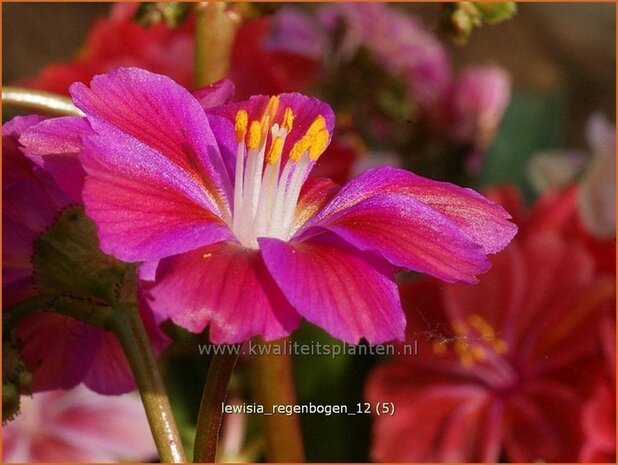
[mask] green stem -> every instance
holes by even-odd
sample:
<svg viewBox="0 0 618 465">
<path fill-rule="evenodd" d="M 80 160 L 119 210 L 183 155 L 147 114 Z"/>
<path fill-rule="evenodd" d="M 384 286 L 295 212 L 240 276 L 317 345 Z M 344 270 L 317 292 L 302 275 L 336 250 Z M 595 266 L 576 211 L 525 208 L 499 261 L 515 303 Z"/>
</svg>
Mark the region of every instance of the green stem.
<svg viewBox="0 0 618 465">
<path fill-rule="evenodd" d="M 209 366 L 207 379 L 204 388 L 198 417 L 194 450 L 194 463 L 215 463 L 222 416 L 221 404 L 225 402 L 228 385 L 240 352 L 240 345 L 226 347 L 225 353 L 214 355 Z"/>
<path fill-rule="evenodd" d="M 256 339 L 255 344 L 271 345 L 270 350 L 263 350 L 269 355 L 256 355 L 253 361 L 253 387 L 256 403 L 264 405 L 265 412 L 272 411 L 272 405 L 295 405 L 296 399 L 292 368 L 292 357 L 283 350 L 288 338 L 268 343 Z M 299 417 L 295 414 L 291 416 L 276 414 L 261 417 L 266 451 L 266 459 L 270 462 L 304 462 L 304 451 Z"/>
<path fill-rule="evenodd" d="M 232 48 L 237 30 L 240 23 L 240 17 L 235 13 L 226 10 L 227 6 L 225 2 L 200 2 L 195 5 L 195 40 L 194 63 L 194 86 L 198 88 L 208 85 L 225 77 L 228 72 Z"/>
<path fill-rule="evenodd" d="M 116 308 L 113 328 L 123 348 L 130 365 L 136 381 L 160 458 L 161 462 L 174 463 L 182 463 L 187 461 L 179 434 L 174 419 L 169 400 L 154 357 L 151 350 L 151 346 L 138 311 L 134 305 L 127 305 Z"/>
<path fill-rule="evenodd" d="M 2 89 L 2 103 L 5 105 L 11 105 L 52 115 L 57 115 L 84 116 L 83 112 L 73 105 L 70 99 L 56 94 L 18 87 L 4 86 Z"/>
</svg>

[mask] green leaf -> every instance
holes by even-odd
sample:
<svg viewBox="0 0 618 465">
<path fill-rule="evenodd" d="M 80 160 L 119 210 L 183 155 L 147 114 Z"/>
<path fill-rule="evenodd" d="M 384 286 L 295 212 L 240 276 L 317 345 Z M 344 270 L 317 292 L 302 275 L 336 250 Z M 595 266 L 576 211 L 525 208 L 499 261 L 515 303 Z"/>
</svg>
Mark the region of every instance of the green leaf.
<svg viewBox="0 0 618 465">
<path fill-rule="evenodd" d="M 141 3 L 134 17 L 137 22 L 146 27 L 152 26 L 162 22 L 171 28 L 180 26 L 185 21 L 190 10 L 190 4 L 183 2 L 146 2 Z"/>
<path fill-rule="evenodd" d="M 2 418 L 3 425 L 8 421 L 13 420 L 19 413 L 21 395 L 31 395 L 32 387 L 32 376 L 28 368 L 21 357 L 17 342 L 8 340 L 3 340 L 2 347 Z"/>
<path fill-rule="evenodd" d="M 526 170 L 528 162 L 532 155 L 540 151 L 560 145 L 563 132 L 565 116 L 565 106 L 563 96 L 559 94 L 541 95 L 519 92 L 513 95 L 495 140 L 485 156 L 485 160 L 477 182 L 477 187 L 482 188 L 501 183 L 513 183 L 520 187 L 526 200 L 531 201 L 534 197 L 534 192 L 527 178 Z"/>
<path fill-rule="evenodd" d="M 515 2 L 473 2 L 474 6 L 479 12 L 483 21 L 488 24 L 497 24 L 513 17 L 516 13 L 517 7 Z"/>
<path fill-rule="evenodd" d="M 134 272 L 134 267 L 103 253 L 99 248 L 99 244 L 94 224 L 85 214 L 82 207 L 69 207 L 60 214 L 52 226 L 36 240 L 33 262 L 35 273 L 35 285 L 41 293 L 51 295 L 60 295 L 97 300 L 110 305 L 117 303 L 125 285 L 130 283 L 130 278 Z"/>
</svg>

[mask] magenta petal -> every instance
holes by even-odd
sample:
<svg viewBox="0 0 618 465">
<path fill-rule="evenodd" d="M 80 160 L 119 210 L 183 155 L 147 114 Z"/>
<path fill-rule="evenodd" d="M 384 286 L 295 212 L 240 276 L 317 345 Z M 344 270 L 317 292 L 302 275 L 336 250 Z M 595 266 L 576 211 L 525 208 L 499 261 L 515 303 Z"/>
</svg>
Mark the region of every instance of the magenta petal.
<svg viewBox="0 0 618 465">
<path fill-rule="evenodd" d="M 208 325 L 210 329 L 210 340 L 214 343 L 239 343 L 259 334 L 267 340 L 273 340 L 287 335 L 298 326 L 300 317 L 292 308 L 274 282 L 264 264 L 259 251 L 247 249 L 232 241 L 204 247 L 192 252 L 161 260 L 157 273 L 157 280 L 151 291 L 155 311 L 166 312 L 175 323 L 193 332 L 200 332 Z"/>
<path fill-rule="evenodd" d="M 299 229 L 314 215 L 323 208 L 338 191 L 341 188 L 330 179 L 310 176 L 303 185 L 300 194 L 296 209 L 293 230 L 295 231 Z"/>
<path fill-rule="evenodd" d="M 30 128 L 24 132 L 20 139 L 20 143 L 24 146 L 24 153 L 37 164 L 49 172 L 60 187 L 75 202 L 81 203 L 81 196 L 85 174 L 77 156 L 83 149 L 81 136 L 93 133 L 85 118 L 79 117 L 61 117 L 46 120 Z"/>
<path fill-rule="evenodd" d="M 54 389 L 69 389 L 80 383 L 84 378 L 95 355 L 100 340 L 101 330 L 66 316 L 48 312 L 38 312 L 24 318 L 17 329 L 16 334 L 22 345 L 22 357 L 27 364 L 35 368 L 33 375 L 33 388 L 35 392 Z"/>
<path fill-rule="evenodd" d="M 427 205 L 446 217 L 449 221 L 462 230 L 472 242 L 479 245 L 487 253 L 495 253 L 503 249 L 515 235 L 517 227 L 509 221 L 510 216 L 506 210 L 471 189 L 459 187 L 450 183 L 436 181 L 418 176 L 408 171 L 390 167 L 380 167 L 363 173 L 343 187 L 337 196 L 317 215 L 303 227 L 306 228 L 329 223 L 331 217 L 365 199 L 380 194 L 398 194 L 410 197 Z"/>
<path fill-rule="evenodd" d="M 229 103 L 233 97 L 235 89 L 232 81 L 228 79 L 221 79 L 221 80 L 199 89 L 193 92 L 193 95 L 200 103 L 203 109 L 208 109 L 212 107 Z"/>
<path fill-rule="evenodd" d="M 119 132 L 136 140 L 189 176 L 213 198 L 221 213 L 229 210 L 231 203 L 231 183 L 217 149 L 215 139 L 200 103 L 185 89 L 167 77 L 136 68 L 118 68 L 104 75 L 94 76 L 89 88 L 80 83 L 73 84 L 70 89 L 75 105 L 84 111 L 93 129 L 105 139 L 116 139 Z M 126 150 L 124 155 L 128 163 L 149 163 L 150 152 Z"/>
<path fill-rule="evenodd" d="M 131 391 L 136 388 L 133 374 L 123 350 L 116 336 L 111 332 L 102 332 L 98 346 L 87 375 L 84 379 L 84 383 L 91 389 L 102 394 L 111 395 L 117 395 Z M 138 291 L 138 298 L 139 312 L 151 344 L 154 355 L 158 356 L 169 344 L 170 340 L 161 330 L 157 324 L 150 308 L 144 297 L 141 287 Z"/>
<path fill-rule="evenodd" d="M 155 260 L 196 248 L 203 245 L 233 238 L 232 234 L 224 221 L 213 211 L 216 207 L 205 191 L 186 173 L 167 159 L 130 137 L 117 132 L 114 138 L 94 136 L 85 141 L 86 151 L 82 153 L 80 158 L 88 174 L 83 194 L 86 211 L 96 224 L 102 250 L 122 260 L 131 261 Z"/>
<path fill-rule="evenodd" d="M 300 314 L 335 337 L 356 345 L 363 336 L 372 345 L 395 339 L 404 339 L 405 319 L 401 306 L 392 268 L 385 262 L 359 253 L 335 241 L 327 242 L 310 241 L 299 243 L 287 243 L 276 239 L 260 238 L 258 240 L 266 265 L 287 298 Z"/>
<path fill-rule="evenodd" d="M 396 266 L 430 274 L 449 282 L 459 281 L 476 282 L 475 275 L 486 271 L 490 265 L 481 247 L 473 242 L 456 226 L 443 215 L 429 206 L 413 198 L 400 195 L 389 194 L 371 197 L 334 215 L 324 227 L 338 235 L 348 242 L 361 250 L 378 252 Z"/>
<path fill-rule="evenodd" d="M 3 263 L 3 304 L 6 306 L 31 296 L 34 291 L 32 283 L 32 256 L 36 238 L 49 227 L 60 210 L 70 204 L 71 200 L 56 184 L 48 173 L 36 165 L 24 155 L 19 140 L 22 133 L 42 121 L 42 117 L 37 116 L 17 117 L 2 126 L 2 181 L 3 203 L 2 221 L 3 233 L 2 237 L 3 245 L 2 253 Z"/>
<path fill-rule="evenodd" d="M 236 162 L 238 146 L 236 139 L 234 127 L 226 118 L 208 113 L 207 114 L 208 121 L 213 133 L 217 134 L 217 146 L 222 158 L 229 177 L 231 179 L 235 179 Z"/>
<path fill-rule="evenodd" d="M 90 367 L 87 374 L 83 380 L 85 385 L 92 390 L 101 394 L 110 395 L 116 395 L 129 392 L 135 389 L 135 383 L 130 367 L 119 342 L 115 334 L 108 332 L 102 332 L 98 346 Z"/>
<path fill-rule="evenodd" d="M 2 188 L 4 193 L 14 184 L 24 180 L 31 181 L 33 176 L 32 171 L 32 164 L 23 154 L 23 147 L 19 141 L 21 135 L 31 127 L 36 125 L 45 119 L 44 117 L 36 115 L 29 115 L 27 116 L 18 116 L 14 118 L 2 125 Z M 3 207 L 8 203 L 5 200 Z"/>
</svg>

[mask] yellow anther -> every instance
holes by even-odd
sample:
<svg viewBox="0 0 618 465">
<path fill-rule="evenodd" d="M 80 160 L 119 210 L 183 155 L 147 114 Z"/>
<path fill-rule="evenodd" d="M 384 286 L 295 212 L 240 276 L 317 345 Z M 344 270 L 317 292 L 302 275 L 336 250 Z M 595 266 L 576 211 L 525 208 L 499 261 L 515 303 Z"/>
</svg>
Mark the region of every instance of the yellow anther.
<svg viewBox="0 0 618 465">
<path fill-rule="evenodd" d="M 284 111 L 282 119 L 281 127 L 287 131 L 288 133 L 291 131 L 293 124 L 294 119 L 294 115 L 292 109 L 288 106 Z"/>
<path fill-rule="evenodd" d="M 468 328 L 466 324 L 462 321 L 460 320 L 456 320 L 451 323 L 451 324 L 453 331 L 458 335 L 464 335 L 468 332 Z"/>
<path fill-rule="evenodd" d="M 508 346 L 506 342 L 501 338 L 497 338 L 491 342 L 491 344 L 496 353 L 501 354 L 505 354 L 508 350 Z"/>
<path fill-rule="evenodd" d="M 258 146 L 262 147 L 261 146 L 265 143 L 276 115 L 280 103 L 280 99 L 276 96 L 271 96 L 265 108 L 260 121 L 261 129 L 260 140 Z"/>
<path fill-rule="evenodd" d="M 257 121 L 252 121 L 252 122 L 249 128 L 249 134 L 248 141 L 247 145 L 249 149 L 256 149 L 261 146 L 262 132 L 262 128 L 261 124 Z"/>
<path fill-rule="evenodd" d="M 274 121 L 276 113 L 277 113 L 279 106 L 280 102 L 280 98 L 277 96 L 271 96 L 267 104 L 265 111 L 265 116 L 267 115 L 269 117 L 270 121 Z"/>
<path fill-rule="evenodd" d="M 325 118 L 321 115 L 319 115 L 311 124 L 308 129 L 306 133 L 308 135 L 313 135 L 317 133 L 326 128 L 326 123 Z"/>
<path fill-rule="evenodd" d="M 468 319 L 469 324 L 478 331 L 481 336 L 486 339 L 491 339 L 495 337 L 495 332 L 493 328 L 487 321 L 477 314 L 472 314 Z"/>
<path fill-rule="evenodd" d="M 461 340 L 457 340 L 455 343 L 454 348 L 459 357 L 460 361 L 464 366 L 468 367 L 474 365 L 475 361 L 473 354 L 469 348 L 467 343 Z"/>
<path fill-rule="evenodd" d="M 475 345 L 470 348 L 471 355 L 475 358 L 474 359 L 480 362 L 485 361 L 487 358 L 488 354 L 485 348 L 478 346 Z"/>
<path fill-rule="evenodd" d="M 276 137 L 271 144 L 270 148 L 266 157 L 266 161 L 270 164 L 273 165 L 278 161 L 281 156 L 283 148 L 283 139 L 279 137 Z"/>
<path fill-rule="evenodd" d="M 311 160 L 317 160 L 324 151 L 328 144 L 329 134 L 326 128 L 326 122 L 323 116 L 319 115 L 312 123 L 302 138 L 296 142 L 292 148 L 289 156 L 292 161 L 298 161 L 305 152 L 307 151 Z"/>
<path fill-rule="evenodd" d="M 474 358 L 470 352 L 459 353 L 460 362 L 466 367 L 470 367 L 474 365 L 476 363 Z"/>
<path fill-rule="evenodd" d="M 311 139 L 306 135 L 299 140 L 294 144 L 290 152 L 289 157 L 292 161 L 298 161 L 301 157 L 310 147 L 311 143 Z"/>
<path fill-rule="evenodd" d="M 248 123 L 248 115 L 246 111 L 241 109 L 237 112 L 236 116 L 235 127 L 236 139 L 239 144 L 244 140 L 246 134 Z"/>
<path fill-rule="evenodd" d="M 440 341 L 436 340 L 434 340 L 432 344 L 433 352 L 434 354 L 438 355 L 442 355 L 446 353 L 447 349 L 446 344 Z"/>
<path fill-rule="evenodd" d="M 311 160 L 317 160 L 327 147 L 328 143 L 329 134 L 326 129 L 322 129 L 312 136 L 311 144 L 309 150 L 309 156 Z"/>
<path fill-rule="evenodd" d="M 264 139 L 268 133 L 277 113 L 280 101 L 278 96 L 271 96 L 265 108 L 260 122 L 262 127 L 262 135 Z"/>
<path fill-rule="evenodd" d="M 212 255 L 212 253 L 205 253 L 204 255 L 203 253 L 203 258 L 206 259 L 210 258 Z"/>
</svg>

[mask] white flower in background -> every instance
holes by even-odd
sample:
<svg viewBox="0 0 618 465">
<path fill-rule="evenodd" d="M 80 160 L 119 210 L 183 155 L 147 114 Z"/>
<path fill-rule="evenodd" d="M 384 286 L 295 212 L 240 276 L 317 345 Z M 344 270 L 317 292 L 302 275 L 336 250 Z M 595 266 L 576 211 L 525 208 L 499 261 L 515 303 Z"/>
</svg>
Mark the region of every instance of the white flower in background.
<svg viewBox="0 0 618 465">
<path fill-rule="evenodd" d="M 61 390 L 38 393 L 21 399 L 21 414 L 4 426 L 2 438 L 3 452 L 3 463 L 26 462 L 80 462 L 84 463 L 151 460 L 156 457 L 157 453 L 142 404 L 138 395 L 133 393 L 116 396 L 106 396 L 97 394 L 82 386 L 66 391 Z"/>
<path fill-rule="evenodd" d="M 577 208 L 580 219 L 591 234 L 601 239 L 615 237 L 616 183 L 616 150 L 615 127 L 602 114 L 594 114 L 589 118 L 586 129 L 586 137 L 590 150 L 590 154 L 574 150 L 554 150 L 542 152 L 532 157 L 527 168 L 528 179 L 539 196 L 547 191 L 561 189 L 574 182 L 578 179 Z"/>
</svg>

